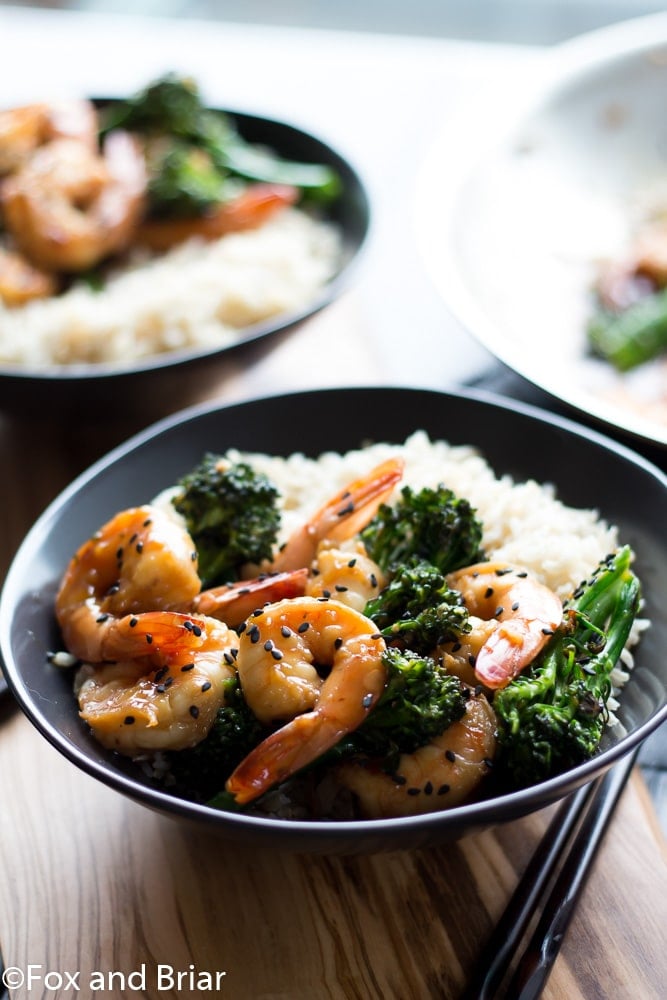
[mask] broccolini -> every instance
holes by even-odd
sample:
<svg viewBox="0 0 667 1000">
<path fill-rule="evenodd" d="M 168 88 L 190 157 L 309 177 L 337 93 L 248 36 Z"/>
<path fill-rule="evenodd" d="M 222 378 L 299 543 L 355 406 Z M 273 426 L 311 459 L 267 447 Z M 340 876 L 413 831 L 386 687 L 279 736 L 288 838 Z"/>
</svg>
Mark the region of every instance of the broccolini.
<svg viewBox="0 0 667 1000">
<path fill-rule="evenodd" d="M 389 646 L 383 658 L 388 674 L 386 687 L 376 705 L 358 729 L 343 739 L 330 753 L 337 757 L 361 754 L 380 760 L 387 769 L 392 770 L 400 753 L 410 753 L 425 745 L 464 715 L 468 695 L 464 686 L 458 678 L 449 674 L 432 658 Z"/>
<path fill-rule="evenodd" d="M 238 579 L 240 567 L 249 562 L 258 563 L 271 557 L 279 526 L 278 492 L 265 475 L 254 470 L 246 463 L 231 464 L 210 453 L 205 455 L 200 464 L 179 482 L 179 491 L 172 499 L 173 506 L 183 517 L 197 550 L 199 571 L 203 586 L 207 587 Z"/>
<path fill-rule="evenodd" d="M 469 617 L 460 593 L 449 587 L 443 574 L 428 562 L 422 561 L 415 564 L 399 566 L 387 586 L 367 604 L 364 613 L 371 618 L 388 641 L 400 640 L 401 644 L 421 654 L 430 654 L 440 642 L 454 641 L 462 633 L 470 631 Z"/>
<path fill-rule="evenodd" d="M 449 489 L 442 485 L 435 489 L 426 487 L 416 492 L 409 485 L 402 488 L 398 502 L 393 506 L 382 504 L 376 515 L 360 534 L 370 556 L 386 571 L 393 572 L 401 565 L 425 561 L 431 563 L 443 574 L 473 563 L 482 558 L 482 525 L 469 501 L 458 497 Z"/>
<path fill-rule="evenodd" d="M 341 189 L 340 178 L 334 170 L 324 164 L 302 163 L 284 159 L 273 151 L 244 140 L 228 114 L 205 107 L 194 80 L 171 73 L 158 79 L 132 97 L 109 105 L 104 111 L 102 135 L 114 128 L 122 128 L 139 133 L 146 139 L 149 156 L 149 207 L 152 215 L 200 215 L 209 207 L 208 194 L 218 188 L 217 203 L 239 194 L 239 182 L 259 182 L 288 185 L 299 189 L 303 197 L 329 202 L 337 197 Z"/>
<path fill-rule="evenodd" d="M 582 584 L 565 607 L 564 624 L 532 665 L 506 687 L 496 693 L 493 705 L 499 720 L 499 754 L 496 771 L 508 785 L 522 787 L 542 781 L 590 758 L 597 752 L 608 717 L 607 702 L 611 692 L 610 675 L 626 643 L 640 604 L 640 584 L 630 567 L 632 552 L 626 545 L 601 563 L 590 580 Z"/>
</svg>

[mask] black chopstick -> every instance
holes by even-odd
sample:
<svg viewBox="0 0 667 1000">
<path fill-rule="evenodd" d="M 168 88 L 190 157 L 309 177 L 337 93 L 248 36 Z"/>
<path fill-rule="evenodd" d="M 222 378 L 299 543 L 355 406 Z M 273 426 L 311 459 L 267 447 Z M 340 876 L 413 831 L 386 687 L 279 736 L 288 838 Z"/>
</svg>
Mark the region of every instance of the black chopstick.
<svg viewBox="0 0 667 1000">
<path fill-rule="evenodd" d="M 480 972 L 465 990 L 462 1000 L 496 1000 L 503 995 L 514 1000 L 529 1000 L 540 995 L 557 955 L 594 857 L 618 800 L 636 760 L 637 749 L 596 781 L 581 787 L 559 807 L 476 965 Z M 541 901 L 551 882 L 553 887 L 543 907 L 539 923 L 519 962 L 509 987 L 502 993 L 497 992 L 507 974 L 528 927 L 540 910 Z"/>
<path fill-rule="evenodd" d="M 518 1000 L 531 1000 L 540 996 L 546 983 L 575 910 L 577 902 L 611 818 L 636 761 L 638 748 L 625 757 L 602 777 L 581 825 L 572 848 L 565 861 L 544 907 L 537 927 L 516 969 L 509 986 L 507 995 Z"/>
</svg>

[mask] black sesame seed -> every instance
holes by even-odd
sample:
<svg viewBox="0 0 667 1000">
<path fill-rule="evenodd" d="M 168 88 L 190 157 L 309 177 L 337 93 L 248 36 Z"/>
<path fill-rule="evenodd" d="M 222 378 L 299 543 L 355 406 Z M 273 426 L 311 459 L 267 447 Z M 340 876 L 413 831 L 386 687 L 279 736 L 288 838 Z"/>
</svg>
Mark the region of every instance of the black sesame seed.
<svg viewBox="0 0 667 1000">
<path fill-rule="evenodd" d="M 287 626 L 282 626 L 281 629 L 281 635 L 285 638 L 289 638 L 292 634 L 292 633 L 291 629 Z"/>
<path fill-rule="evenodd" d="M 489 758 L 484 758 L 483 762 L 489 770 L 493 767 L 493 760 Z"/>
<path fill-rule="evenodd" d="M 183 623 L 183 627 L 187 630 L 192 632 L 193 627 L 193 623 L 188 620 L 187 620 Z"/>
<path fill-rule="evenodd" d="M 195 665 L 194 663 L 190 663 L 181 667 L 181 672 L 188 672 L 194 669 Z"/>
<path fill-rule="evenodd" d="M 138 619 L 136 617 L 132 617 L 129 622 L 129 626 L 132 628 L 136 627 L 138 623 Z"/>
<path fill-rule="evenodd" d="M 193 624 L 192 629 L 192 633 L 197 637 L 201 637 L 202 633 L 202 630 L 200 626 L 196 625 Z"/>
<path fill-rule="evenodd" d="M 370 638 L 375 641 L 379 640 L 383 638 L 382 633 L 378 632 L 377 632 L 371 634 Z"/>
<path fill-rule="evenodd" d="M 273 649 L 274 645 L 273 641 L 271 639 L 267 639 L 264 644 L 264 648 L 266 651 L 270 651 Z"/>
<path fill-rule="evenodd" d="M 467 657 L 468 662 L 470 666 L 474 667 L 476 662 L 476 658 L 475 655 L 471 654 Z"/>
<path fill-rule="evenodd" d="M 309 629 L 310 625 L 308 621 L 303 621 L 298 627 L 298 632 L 302 634 L 304 633 Z"/>
<path fill-rule="evenodd" d="M 197 719 L 199 716 L 199 708 L 195 705 L 191 705 L 189 709 L 189 713 L 192 717 L 193 719 Z"/>
<path fill-rule="evenodd" d="M 449 792 L 450 790 L 450 785 L 446 784 L 442 784 L 438 789 L 437 791 L 437 795 L 441 796 Z"/>
<path fill-rule="evenodd" d="M 234 663 L 234 659 L 229 651 L 225 651 L 223 655 L 224 660 L 227 665 L 232 666 Z"/>
<path fill-rule="evenodd" d="M 354 504 L 355 503 L 351 502 L 346 505 L 338 510 L 337 515 L 339 517 L 343 517 L 354 512 L 355 508 Z"/>
<path fill-rule="evenodd" d="M 146 527 L 150 526 L 152 522 L 152 518 L 148 518 L 143 522 L 143 526 Z"/>
<path fill-rule="evenodd" d="M 448 761 L 453 763 L 455 761 L 456 757 L 455 753 L 451 750 L 450 751 L 449 749 L 445 751 L 445 756 Z"/>
<path fill-rule="evenodd" d="M 339 635 L 334 641 L 334 648 L 337 650 L 341 648 L 343 644 L 343 639 Z"/>
<path fill-rule="evenodd" d="M 352 558 L 348 563 L 347 565 L 349 568 L 353 568 L 356 564 L 357 560 L 356 558 Z"/>
<path fill-rule="evenodd" d="M 426 795 L 431 795 L 433 792 L 433 786 L 431 782 L 432 781 L 427 781 L 425 785 L 423 790 Z"/>
<path fill-rule="evenodd" d="M 411 787 L 406 790 L 408 795 L 413 796 L 413 797 L 419 795 L 421 792 L 421 788 Z"/>
<path fill-rule="evenodd" d="M 244 632 L 247 626 L 247 622 L 242 622 L 238 627 L 236 631 L 240 635 Z"/>
<path fill-rule="evenodd" d="M 153 640 L 153 636 L 150 634 L 146 634 L 145 638 L 147 643 L 148 644 L 152 644 Z"/>
<path fill-rule="evenodd" d="M 502 613 L 503 615 L 504 610 L 503 606 L 497 606 L 495 610 L 494 614 L 496 617 L 501 615 Z"/>
<path fill-rule="evenodd" d="M 154 678 L 155 682 L 158 682 L 162 680 L 168 672 L 168 667 L 164 666 L 157 671 Z"/>
<path fill-rule="evenodd" d="M 322 594 L 323 598 L 327 599 L 331 597 L 331 591 L 327 589 L 323 589 Z"/>
<path fill-rule="evenodd" d="M 282 651 L 276 648 L 271 648 L 271 655 L 274 660 L 278 661 L 282 659 L 283 655 Z"/>
<path fill-rule="evenodd" d="M 555 630 L 550 627 L 543 627 L 541 630 L 542 634 L 547 635 L 545 636 L 553 635 Z"/>
<path fill-rule="evenodd" d="M 405 785 L 407 782 L 406 776 L 397 773 L 392 776 L 392 779 L 396 785 L 401 786 Z"/>
<path fill-rule="evenodd" d="M 335 590 L 338 592 L 345 592 L 348 590 L 348 586 L 342 585 L 337 584 L 336 586 L 335 584 Z"/>
<path fill-rule="evenodd" d="M 511 605 L 511 609 L 512 611 L 516 611 L 519 609 L 519 605 L 520 607 L 518 600 Z"/>
<path fill-rule="evenodd" d="M 212 686 L 210 681 L 206 681 L 201 687 L 201 692 L 204 693 L 211 689 Z"/>
<path fill-rule="evenodd" d="M 255 644 L 259 641 L 260 637 L 260 631 L 257 625 L 253 624 L 249 630 L 248 633 L 251 643 Z"/>
<path fill-rule="evenodd" d="M 488 599 L 488 598 L 492 596 L 494 592 L 494 590 L 492 587 L 488 587 L 486 591 L 485 592 L 484 597 Z"/>
<path fill-rule="evenodd" d="M 475 697 L 479 697 L 482 694 L 483 690 L 483 686 L 481 685 L 477 685 L 474 689 L 474 693 Z"/>
<path fill-rule="evenodd" d="M 373 701 L 373 695 L 370 693 L 368 693 L 363 696 L 362 701 L 362 708 L 368 708 L 372 705 Z"/>
<path fill-rule="evenodd" d="M 129 715 L 125 717 L 124 722 L 126 725 L 131 725 L 135 723 L 135 717 L 131 715 Z"/>
<path fill-rule="evenodd" d="M 138 542 L 136 545 L 136 551 L 139 555 L 143 552 L 144 546 L 143 542 Z"/>
<path fill-rule="evenodd" d="M 100 624 L 104 623 L 105 622 L 109 619 L 109 615 L 105 613 L 97 617 L 96 622 Z"/>
<path fill-rule="evenodd" d="M 461 643 L 457 641 L 452 645 L 451 650 L 452 653 L 458 652 L 461 648 Z"/>
<path fill-rule="evenodd" d="M 377 577 L 374 573 L 370 573 L 369 578 L 370 583 L 373 588 L 376 588 L 378 585 Z"/>
</svg>

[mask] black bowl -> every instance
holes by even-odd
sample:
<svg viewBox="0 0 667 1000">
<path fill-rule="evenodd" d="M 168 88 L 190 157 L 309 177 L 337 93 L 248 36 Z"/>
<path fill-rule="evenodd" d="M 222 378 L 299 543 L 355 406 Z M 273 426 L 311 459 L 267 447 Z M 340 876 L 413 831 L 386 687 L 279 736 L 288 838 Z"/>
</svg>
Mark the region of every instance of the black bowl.
<svg viewBox="0 0 667 1000">
<path fill-rule="evenodd" d="M 667 478 L 645 460 L 604 437 L 525 405 L 511 404 L 479 392 L 443 393 L 403 388 L 362 388 L 329 390 L 272 397 L 226 407 L 199 407 L 163 421 L 117 449 L 75 481 L 44 513 L 27 536 L 10 569 L 0 603 L 0 646 L 10 687 L 28 718 L 59 751 L 84 771 L 143 804 L 180 819 L 197 821 L 224 837 L 295 851 L 348 853 L 413 848 L 455 839 L 538 810 L 599 775 L 653 731 L 667 716 L 667 615 L 663 601 L 667 588 L 667 538 L 664 531 Z M 179 799 L 153 787 L 129 762 L 102 749 L 79 720 L 69 673 L 47 664 L 46 652 L 59 646 L 52 605 L 56 584 L 76 545 L 119 509 L 148 500 L 190 468 L 194 456 L 232 446 L 281 454 L 299 450 L 314 456 L 326 449 L 346 450 L 369 440 L 401 441 L 417 427 L 453 443 L 477 445 L 498 474 L 555 483 L 560 499 L 572 506 L 594 508 L 619 527 L 621 539 L 635 548 L 637 570 L 644 584 L 647 616 L 653 621 L 637 650 L 636 666 L 624 691 L 619 715 L 625 731 L 592 760 L 542 784 L 514 793 L 417 818 L 350 822 L 309 822 L 258 818 L 222 812 Z"/>
<path fill-rule="evenodd" d="M 106 363 L 35 367 L 0 363 L 0 411 L 34 415 L 36 411 L 58 414 L 87 409 L 91 419 L 100 414 L 114 415 L 121 399 L 124 411 L 146 415 L 153 420 L 197 400 L 223 376 L 231 358 L 270 338 L 286 333 L 336 299 L 346 285 L 368 234 L 370 223 L 370 205 L 365 187 L 353 166 L 336 151 L 315 136 L 283 122 L 234 111 L 225 112 L 247 142 L 268 146 L 283 158 L 305 163 L 324 164 L 336 171 L 341 181 L 341 190 L 335 200 L 321 211 L 322 217 L 338 226 L 342 236 L 343 253 L 340 266 L 333 277 L 308 304 L 298 310 L 282 314 L 243 329 L 234 342 L 219 348 L 189 349 L 160 354 L 134 361 L 126 365 Z"/>
</svg>

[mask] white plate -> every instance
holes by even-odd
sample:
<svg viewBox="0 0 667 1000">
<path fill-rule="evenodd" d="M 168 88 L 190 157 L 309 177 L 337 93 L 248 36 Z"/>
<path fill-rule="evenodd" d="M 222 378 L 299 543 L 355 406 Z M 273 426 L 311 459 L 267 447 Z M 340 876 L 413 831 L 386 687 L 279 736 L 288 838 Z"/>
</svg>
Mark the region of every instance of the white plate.
<svg viewBox="0 0 667 1000">
<path fill-rule="evenodd" d="M 437 137 L 419 178 L 417 194 L 417 236 L 430 275 L 455 316 L 501 361 L 555 397 L 605 423 L 653 443 L 667 444 L 667 361 L 651 362 L 622 377 L 588 353 L 584 328 L 591 308 L 590 289 L 598 260 L 620 254 L 635 225 L 658 205 L 667 206 L 667 16 L 660 15 L 619 24 L 577 39 L 547 53 L 537 96 L 513 95 L 501 104 L 497 95 L 488 95 L 486 105 Z"/>
</svg>

